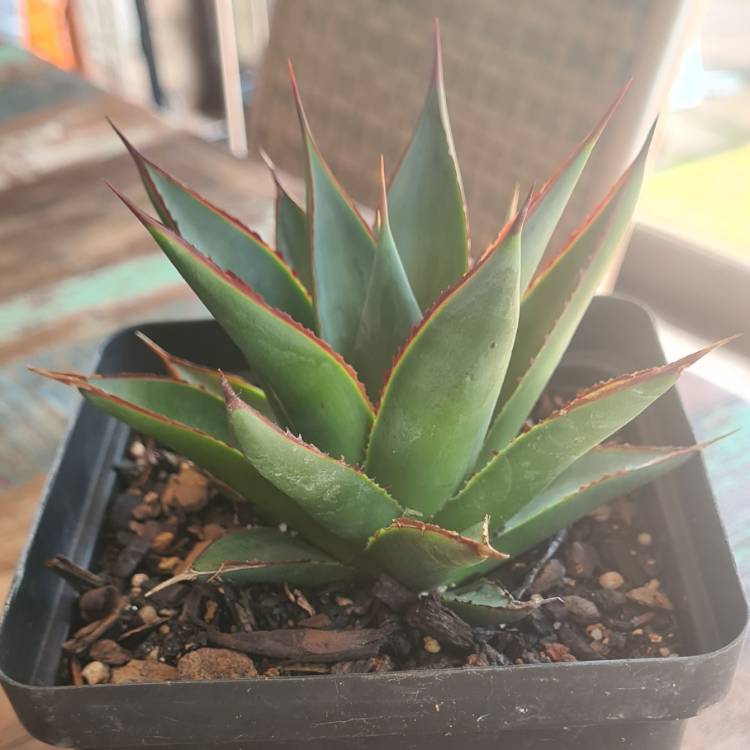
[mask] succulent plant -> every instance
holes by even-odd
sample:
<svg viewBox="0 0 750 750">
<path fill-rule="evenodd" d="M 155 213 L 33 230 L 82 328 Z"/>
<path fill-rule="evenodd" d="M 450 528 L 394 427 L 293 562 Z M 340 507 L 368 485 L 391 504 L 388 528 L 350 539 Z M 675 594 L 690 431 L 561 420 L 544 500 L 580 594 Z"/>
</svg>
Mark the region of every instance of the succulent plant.
<svg viewBox="0 0 750 750">
<path fill-rule="evenodd" d="M 604 502 L 645 483 L 683 463 L 703 446 L 680 448 L 602 444 L 670 388 L 681 372 L 711 348 L 664 366 L 629 374 L 594 386 L 533 426 L 527 422 L 622 240 L 639 193 L 649 141 L 582 226 L 545 266 L 538 268 L 554 230 L 592 150 L 621 97 L 548 181 L 533 191 L 475 263 L 470 263 L 468 223 L 446 106 L 438 36 L 432 80 L 415 134 L 389 184 L 380 168 L 381 198 L 371 227 L 330 171 L 310 131 L 292 71 L 291 78 L 305 150 L 306 206 L 298 206 L 269 161 L 276 184 L 276 248 L 140 154 L 124 138 L 161 223 L 120 196 L 243 353 L 251 375 L 227 375 L 173 356 L 143 338 L 163 362 L 168 375 L 84 375 L 44 371 L 45 375 L 78 388 L 86 399 L 193 461 L 248 501 L 269 525 L 226 536 L 207 548 L 182 578 L 224 577 L 245 584 L 256 581 L 319 584 L 386 572 L 415 591 L 440 589 L 444 600 L 471 621 L 503 623 L 525 615 L 534 604 L 518 602 L 479 576 L 540 542 Z"/>
</svg>

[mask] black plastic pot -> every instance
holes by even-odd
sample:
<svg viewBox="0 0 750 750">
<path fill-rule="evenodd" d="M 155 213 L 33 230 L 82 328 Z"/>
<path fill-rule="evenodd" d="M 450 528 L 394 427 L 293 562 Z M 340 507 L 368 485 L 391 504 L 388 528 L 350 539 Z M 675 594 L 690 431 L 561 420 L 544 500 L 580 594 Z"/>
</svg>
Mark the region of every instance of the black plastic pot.
<svg viewBox="0 0 750 750">
<path fill-rule="evenodd" d="M 665 659 L 623 660 L 356 675 L 87 687 L 54 686 L 54 675 L 73 609 L 73 593 L 42 564 L 59 552 L 84 565 L 90 564 L 114 479 L 111 465 L 122 453 L 128 438 L 128 429 L 85 403 L 76 417 L 55 465 L 27 548 L 21 560 L 0 631 L 0 677 L 18 716 L 31 734 L 48 743 L 77 748 L 301 748 L 456 748 L 470 742 L 473 749 L 492 748 L 578 750 L 678 748 L 686 719 L 721 699 L 730 686 L 747 621 L 746 603 L 701 460 L 695 459 L 653 486 L 646 503 L 670 541 L 666 577 L 678 611 L 688 655 Z M 664 359 L 648 314 L 634 303 L 614 298 L 595 298 L 562 366 L 558 381 L 582 386 L 606 376 L 657 364 Z M 237 350 L 213 322 L 149 324 L 140 328 L 174 354 L 229 369 L 242 366 Z M 637 420 L 638 438 L 652 443 L 687 444 L 694 439 L 676 393 L 669 392 Z M 128 329 L 112 338 L 102 351 L 98 371 L 158 371 L 153 357 Z"/>
</svg>

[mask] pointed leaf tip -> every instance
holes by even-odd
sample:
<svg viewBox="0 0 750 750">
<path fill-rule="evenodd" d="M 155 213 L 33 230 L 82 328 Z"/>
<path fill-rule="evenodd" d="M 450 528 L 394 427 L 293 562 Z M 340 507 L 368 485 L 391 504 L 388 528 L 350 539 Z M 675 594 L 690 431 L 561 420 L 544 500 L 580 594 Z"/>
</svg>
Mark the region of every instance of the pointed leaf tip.
<svg viewBox="0 0 750 750">
<path fill-rule="evenodd" d="M 160 222 L 156 218 L 152 217 L 127 197 L 108 180 L 104 180 L 105 185 L 113 192 L 147 229 L 154 225 L 162 227 L 167 231 L 172 232 L 170 228 Z"/>
<path fill-rule="evenodd" d="M 248 361 L 252 362 L 260 382 L 273 383 L 275 398 L 289 422 L 311 442 L 334 455 L 345 455 L 349 462 L 359 463 L 372 420 L 373 409 L 365 390 L 351 366 L 328 344 L 284 312 L 269 305 L 262 297 L 234 275 L 223 270 L 189 243 L 120 196 L 123 201 L 147 228 L 164 252 L 238 346 Z M 303 372 L 291 371 L 288 364 L 292 357 Z M 321 381 L 319 368 L 326 368 L 327 377 Z"/>
<path fill-rule="evenodd" d="M 433 71 L 422 111 L 412 138 L 391 178 L 389 193 L 392 232 L 408 278 L 422 310 L 428 309 L 443 290 L 451 285 L 468 270 L 469 236 L 465 199 L 449 121 L 442 68 L 442 51 L 438 26 L 436 25 Z"/>
<path fill-rule="evenodd" d="M 218 370 L 221 380 L 222 392 L 223 390 L 226 405 L 229 410 L 233 410 L 242 407 L 243 403 L 234 390 L 222 370 Z"/>
<path fill-rule="evenodd" d="M 534 277 L 556 227 L 567 205 L 580 176 L 597 142 L 627 90 L 627 85 L 620 92 L 598 123 L 563 161 L 536 193 L 530 209 L 530 215 L 528 219 L 522 263 L 521 288 L 525 290 Z"/>
<path fill-rule="evenodd" d="M 369 540 L 365 552 L 365 559 L 369 559 L 402 583 L 417 592 L 430 590 L 450 582 L 457 569 L 471 569 L 491 561 L 496 562 L 506 559 L 506 555 L 483 541 L 428 523 L 408 517 L 395 518 L 391 524 L 377 531 Z"/>
<path fill-rule="evenodd" d="M 439 88 L 442 88 L 444 84 L 443 73 L 443 62 L 441 34 L 439 18 L 435 17 L 434 22 L 434 53 L 432 79 L 434 85 Z"/>
<path fill-rule="evenodd" d="M 63 384 L 78 388 L 86 387 L 88 385 L 87 378 L 83 375 L 75 372 L 57 371 L 45 368 L 32 366 L 28 366 L 28 370 L 33 373 L 40 376 Z"/>
<path fill-rule="evenodd" d="M 140 330 L 135 332 L 135 336 L 145 344 L 157 357 L 162 363 L 167 372 L 174 378 L 182 380 L 180 374 L 173 364 L 172 359 L 168 352 L 147 336 Z"/>
<path fill-rule="evenodd" d="M 300 123 L 307 139 L 312 140 L 311 132 L 305 111 L 303 106 L 298 83 L 291 58 L 289 58 L 287 62 L 293 98 Z"/>
<path fill-rule="evenodd" d="M 389 224 L 387 194 L 387 187 L 385 174 L 384 159 L 382 153 L 380 156 L 379 168 L 380 186 L 381 190 L 380 195 L 380 207 L 379 205 L 380 221 L 383 224 Z"/>
<path fill-rule="evenodd" d="M 509 556 L 493 547 L 489 540 L 489 517 L 486 516 L 482 528 L 481 539 L 477 540 L 463 535 L 455 531 L 409 517 L 402 517 L 394 519 L 390 528 L 418 530 L 422 534 L 434 534 L 442 538 L 456 542 L 469 549 L 478 557 L 488 559 L 507 560 Z"/>
<path fill-rule="evenodd" d="M 173 230 L 177 230 L 177 223 L 164 198 L 159 190 L 149 169 L 156 167 L 150 162 L 137 150 L 120 129 L 116 127 L 111 120 L 107 118 L 110 125 L 123 144 L 133 160 L 144 187 L 154 207 L 163 223 Z M 110 187 L 109 183 L 105 183 Z"/>
<path fill-rule="evenodd" d="M 619 390 L 623 390 L 631 387 L 640 381 L 648 381 L 659 375 L 673 373 L 680 374 L 685 370 L 713 351 L 737 338 L 741 334 L 737 334 L 717 341 L 679 359 L 663 365 L 634 372 L 595 384 L 579 392 L 573 400 L 563 406 L 561 410 L 556 411 L 547 418 L 545 422 L 564 413 L 568 412 L 590 401 L 597 401 L 603 396 L 610 395 Z"/>
<path fill-rule="evenodd" d="M 512 233 L 519 234 L 525 224 L 534 199 L 535 183 L 532 184 L 523 203 L 517 213 L 510 230 Z"/>
</svg>

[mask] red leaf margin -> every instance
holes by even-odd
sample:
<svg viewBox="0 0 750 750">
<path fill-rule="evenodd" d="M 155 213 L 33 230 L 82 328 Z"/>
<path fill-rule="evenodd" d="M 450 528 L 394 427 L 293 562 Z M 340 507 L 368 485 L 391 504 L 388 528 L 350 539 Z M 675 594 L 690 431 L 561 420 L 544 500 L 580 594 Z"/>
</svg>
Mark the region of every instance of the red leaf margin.
<svg viewBox="0 0 750 750">
<path fill-rule="evenodd" d="M 143 211 L 107 181 L 108 186 L 150 233 L 161 232 L 181 246 L 215 275 L 233 287 L 267 312 L 307 338 L 339 365 L 355 384 L 370 414 L 374 415 L 374 408 L 354 368 L 336 351 L 326 342 L 294 319 L 287 313 L 268 304 L 263 297 L 235 274 L 222 268 L 214 261 L 160 222 Z"/>
<path fill-rule="evenodd" d="M 423 318 L 415 327 L 394 356 L 380 392 L 376 414 L 380 408 L 395 371 L 399 364 L 410 348 L 419 334 L 449 301 L 456 294 L 472 279 L 501 246 L 503 242 L 508 236 L 520 233 L 526 220 L 531 199 L 531 192 L 513 220 L 508 222 L 495 241 L 476 264 L 451 286 L 447 287 L 438 297 L 424 314 Z"/>
<path fill-rule="evenodd" d="M 138 151 L 112 121 L 108 120 L 110 125 L 121 140 L 130 154 L 142 179 L 153 191 L 163 211 L 170 219 L 172 226 L 163 226 L 181 236 L 178 222 L 174 218 L 148 172 L 145 165 L 153 169 L 168 181 L 174 184 L 180 189 L 255 242 L 269 255 L 274 256 L 287 273 L 291 276 L 308 301 L 312 302 L 312 296 L 301 281 L 293 267 L 289 265 L 281 253 L 262 238 L 259 233 L 249 227 L 239 219 L 213 203 Z"/>
</svg>

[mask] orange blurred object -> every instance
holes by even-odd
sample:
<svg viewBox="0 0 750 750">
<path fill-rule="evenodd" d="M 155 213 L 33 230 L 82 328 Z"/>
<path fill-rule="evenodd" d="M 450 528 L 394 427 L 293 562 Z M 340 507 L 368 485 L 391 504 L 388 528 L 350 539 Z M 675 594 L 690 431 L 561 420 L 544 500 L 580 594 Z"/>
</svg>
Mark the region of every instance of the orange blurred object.
<svg viewBox="0 0 750 750">
<path fill-rule="evenodd" d="M 24 42 L 28 51 L 62 69 L 73 70 L 77 65 L 74 51 L 68 12 L 69 0 L 24 0 L 22 6 L 24 13 Z"/>
</svg>

